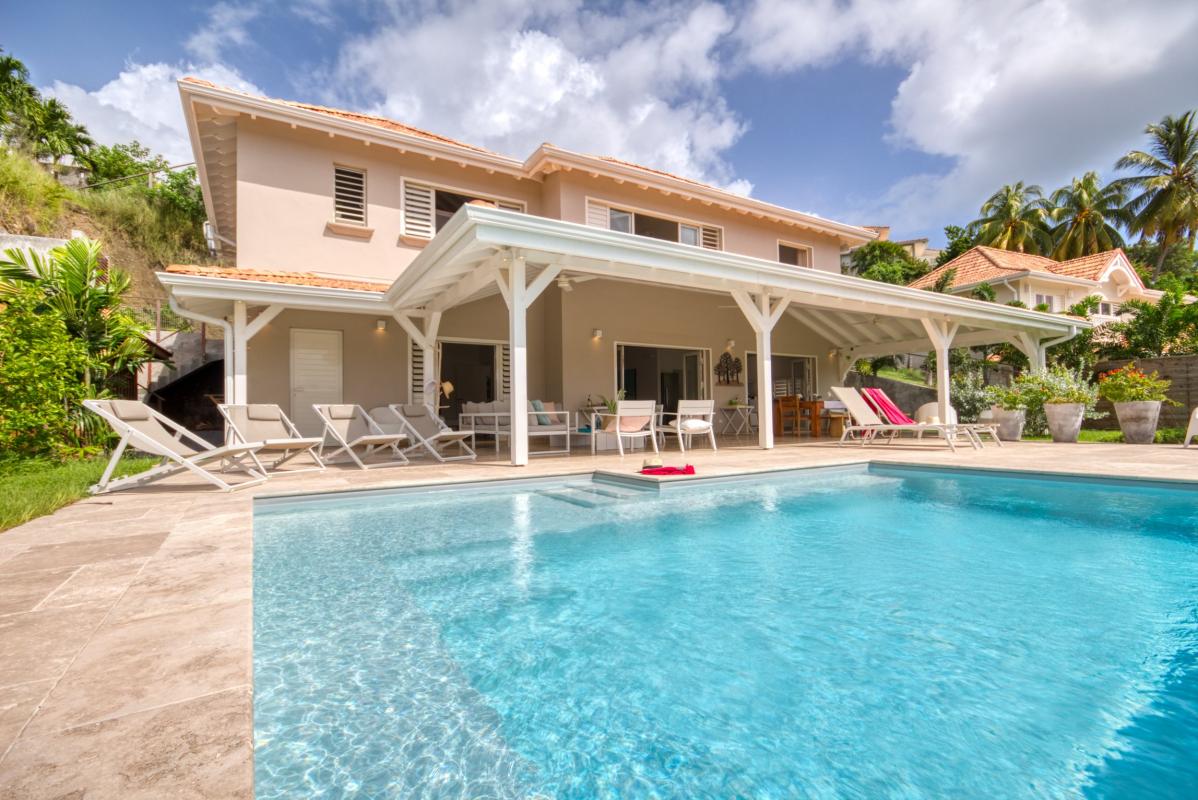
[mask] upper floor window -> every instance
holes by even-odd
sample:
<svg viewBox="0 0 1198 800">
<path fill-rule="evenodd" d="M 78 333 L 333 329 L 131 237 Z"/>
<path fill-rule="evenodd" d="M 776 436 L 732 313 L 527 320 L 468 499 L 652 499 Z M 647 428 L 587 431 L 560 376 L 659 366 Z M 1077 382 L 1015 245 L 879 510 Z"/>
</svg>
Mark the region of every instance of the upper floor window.
<svg viewBox="0 0 1198 800">
<path fill-rule="evenodd" d="M 812 267 L 813 263 L 812 254 L 812 249 L 807 246 L 791 244 L 779 242 L 778 247 L 778 261 L 784 264 L 807 268 Z"/>
<path fill-rule="evenodd" d="M 587 224 L 625 233 L 630 233 L 715 250 L 722 249 L 722 233 L 721 228 L 662 217 L 634 210 L 615 207 L 598 201 L 587 200 Z"/>
<path fill-rule="evenodd" d="M 402 183 L 403 221 L 403 235 L 417 238 L 430 239 L 444 226 L 463 205 L 475 200 L 485 200 L 503 209 L 523 212 L 525 208 L 523 203 L 486 197 L 409 181 L 405 179 Z"/>
<path fill-rule="evenodd" d="M 1116 316 L 1120 314 L 1120 304 L 1118 303 L 1107 301 L 1099 302 L 1098 309 L 1098 314 L 1106 316 Z"/>
<path fill-rule="evenodd" d="M 1035 294 L 1035 307 L 1039 309 L 1040 307 L 1049 312 L 1055 312 L 1056 308 L 1056 297 L 1052 295 L 1040 294 Z"/>
<path fill-rule="evenodd" d="M 334 222 L 366 226 L 366 174 L 364 170 L 340 166 L 334 166 Z"/>
</svg>

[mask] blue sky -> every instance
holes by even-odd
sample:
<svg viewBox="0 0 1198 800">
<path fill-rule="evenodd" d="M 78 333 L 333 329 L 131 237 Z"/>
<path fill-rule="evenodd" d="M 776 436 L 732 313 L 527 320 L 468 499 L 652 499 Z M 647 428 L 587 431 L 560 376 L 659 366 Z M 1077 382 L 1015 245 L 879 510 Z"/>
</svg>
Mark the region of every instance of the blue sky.
<svg viewBox="0 0 1198 800">
<path fill-rule="evenodd" d="M 1145 123 L 1198 106 L 1198 4 L 1180 0 L 1017 0 L 989 5 L 962 0 L 744 0 L 740 2 L 581 2 L 577 0 L 254 0 L 242 3 L 154 2 L 68 3 L 49 0 L 33 16 L 14 3 L 0 8 L 0 46 L 26 61 L 39 88 L 64 100 L 101 142 L 138 138 L 176 161 L 189 158 L 173 81 L 187 73 L 250 91 L 379 113 L 523 158 L 541 141 L 620 157 L 705 180 L 776 203 L 859 224 L 891 224 L 895 237 L 928 236 L 939 242 L 943 225 L 968 222 L 985 196 L 1003 183 L 1022 179 L 1052 188 L 1090 168 L 1108 173 L 1120 153 L 1141 143 Z"/>
</svg>

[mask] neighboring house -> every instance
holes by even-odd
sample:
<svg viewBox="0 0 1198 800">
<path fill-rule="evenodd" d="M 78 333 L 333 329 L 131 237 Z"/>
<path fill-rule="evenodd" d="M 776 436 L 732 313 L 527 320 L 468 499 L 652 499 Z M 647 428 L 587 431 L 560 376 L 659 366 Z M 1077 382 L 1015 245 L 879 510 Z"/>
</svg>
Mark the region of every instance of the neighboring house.
<svg viewBox="0 0 1198 800">
<path fill-rule="evenodd" d="M 934 265 L 940 254 L 942 249 L 928 247 L 929 238 L 915 238 L 903 240 L 894 240 L 894 243 L 904 248 L 912 257 L 929 265 Z M 889 240 L 890 230 L 889 226 L 862 226 L 869 230 L 874 231 L 878 240 Z M 841 257 L 842 270 L 850 268 L 852 261 L 852 252 L 860 245 L 842 250 Z"/>
<path fill-rule="evenodd" d="M 1130 298 L 1154 302 L 1161 297 L 1161 292 L 1147 288 L 1121 248 L 1062 262 L 1045 257 L 982 246 L 977 246 L 913 282 L 911 287 L 927 289 L 933 287 L 945 272 L 955 270 L 949 292 L 967 296 L 983 283 L 995 289 L 997 302 L 1021 301 L 1029 308 L 1043 307 L 1052 312 L 1061 312 L 1091 295 L 1098 295 L 1102 301 L 1092 320 L 1098 325 L 1119 318 L 1121 304 Z"/>
<path fill-rule="evenodd" d="M 1014 340 L 1039 364 L 1045 345 L 1086 326 L 1076 320 L 841 276 L 840 251 L 875 239 L 874 231 L 781 207 L 618 159 L 577 153 L 544 143 L 523 161 L 378 117 L 254 96 L 185 78 L 179 86 L 213 234 L 228 267 L 171 266 L 159 276 L 177 313 L 224 329 L 227 400 L 278 403 L 306 430 L 314 430 L 313 402 L 436 402 L 431 388 L 446 380 L 456 387 L 442 409 L 453 422 L 463 401 L 509 400 L 519 410 L 538 397 L 578 411 L 590 398 L 624 392 L 671 407 L 678 399 L 711 398 L 721 407 L 737 397 L 769 409 L 775 391 L 825 395 L 859 357 Z M 742 360 L 742 381 L 717 384 L 713 364 L 725 351 Z M 515 415 L 512 460 L 523 464 L 528 456 L 525 416 Z M 772 447 L 771 414 L 763 414 L 758 440 Z"/>
</svg>

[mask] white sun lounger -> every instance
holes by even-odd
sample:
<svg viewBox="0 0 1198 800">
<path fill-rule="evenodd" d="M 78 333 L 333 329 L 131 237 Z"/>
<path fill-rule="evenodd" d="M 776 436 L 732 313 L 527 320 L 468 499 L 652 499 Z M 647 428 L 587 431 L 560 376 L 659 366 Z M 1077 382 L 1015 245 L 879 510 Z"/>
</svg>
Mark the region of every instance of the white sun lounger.
<svg viewBox="0 0 1198 800">
<path fill-rule="evenodd" d="M 852 419 L 853 424 L 845 426 L 839 444 L 843 445 L 853 434 L 861 434 L 861 445 L 869 444 L 880 434 L 886 436 L 888 443 L 902 433 L 912 433 L 918 438 L 922 438 L 923 433 L 936 431 L 951 450 L 956 451 L 954 439 L 958 436 L 962 436 L 976 449 L 980 449 L 980 444 L 969 430 L 961 426 L 948 424 L 909 424 L 895 425 L 883 421 L 856 390 L 850 387 L 831 387 L 831 391 L 845 407 Z"/>
<path fill-rule="evenodd" d="M 261 447 L 261 443 L 245 442 L 219 447 L 213 446 L 182 426 L 143 403 L 131 400 L 84 400 L 84 406 L 104 419 L 121 438 L 99 482 L 89 489 L 93 495 L 146 484 L 186 470 L 226 492 L 263 483 L 267 478 L 265 471 L 255 454 Z M 161 458 L 163 462 L 150 470 L 113 481 L 111 476 L 127 446 Z M 230 466 L 249 475 L 249 479 L 231 484 L 210 470 L 214 466 Z"/>
<path fill-rule="evenodd" d="M 306 453 L 314 462 L 316 466 L 288 470 L 288 474 L 324 470 L 324 465 L 317 451 L 322 441 L 321 437 L 304 437 L 277 404 L 218 404 L 218 408 L 228 424 L 234 440 L 241 443 L 260 442 L 262 448 L 256 453 L 269 471 L 276 471 L 283 464 Z M 265 463 L 263 458 L 268 455 L 278 456 L 272 461 Z"/>
<path fill-rule="evenodd" d="M 433 415 L 428 407 L 422 404 L 392 404 L 370 410 L 371 417 L 386 430 L 383 420 L 388 420 L 393 424 L 398 423 L 399 429 L 415 442 L 404 450 L 405 454 L 421 449 L 440 462 L 477 459 L 475 452 L 466 442 L 473 434 L 468 431 L 454 431 L 439 417 Z M 444 449 L 457 445 L 458 455 L 446 455 Z"/>
<path fill-rule="evenodd" d="M 1198 407 L 1192 411 L 1183 445 L 1184 447 L 1188 448 L 1192 439 L 1198 436 Z"/>
<path fill-rule="evenodd" d="M 318 454 L 325 462 L 333 460 L 344 454 L 349 460 L 362 469 L 402 465 L 410 463 L 400 447 L 409 440 L 403 433 L 386 433 L 376 424 L 361 406 L 354 404 L 313 404 L 313 409 L 325 425 Z M 390 453 L 391 459 L 367 464 L 365 460 L 381 453 Z M 331 439 L 336 449 L 326 456 L 323 449 L 329 445 Z"/>
</svg>

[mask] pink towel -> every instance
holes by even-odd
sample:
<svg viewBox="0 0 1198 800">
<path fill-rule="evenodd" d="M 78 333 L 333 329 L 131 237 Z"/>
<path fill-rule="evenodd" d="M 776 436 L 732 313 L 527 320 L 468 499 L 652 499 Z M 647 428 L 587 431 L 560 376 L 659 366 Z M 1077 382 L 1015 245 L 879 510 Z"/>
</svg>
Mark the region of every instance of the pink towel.
<svg viewBox="0 0 1198 800">
<path fill-rule="evenodd" d="M 900 425 L 909 425 L 916 424 L 915 420 L 904 414 L 891 400 L 881 388 L 863 388 L 862 394 L 875 411 L 891 424 Z"/>
<path fill-rule="evenodd" d="M 680 475 L 694 475 L 695 471 L 693 465 L 687 465 L 683 467 L 666 466 L 660 467 L 645 468 L 640 471 L 643 475 L 659 476 Z"/>
</svg>

